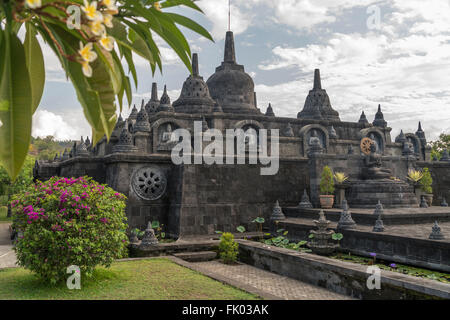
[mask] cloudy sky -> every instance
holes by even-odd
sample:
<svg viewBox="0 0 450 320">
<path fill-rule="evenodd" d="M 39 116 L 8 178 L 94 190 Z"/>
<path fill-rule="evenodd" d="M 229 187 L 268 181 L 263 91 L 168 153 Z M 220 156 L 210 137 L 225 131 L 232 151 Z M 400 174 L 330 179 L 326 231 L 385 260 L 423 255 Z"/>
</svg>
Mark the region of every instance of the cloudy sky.
<svg viewBox="0 0 450 320">
<path fill-rule="evenodd" d="M 420 119 L 429 139 L 434 139 L 442 132 L 450 133 L 450 17 L 450 0 L 389 0 L 381 1 L 359 0 L 256 0 L 232 1 L 232 20 L 231 27 L 235 34 L 237 60 L 254 79 L 259 107 L 264 112 L 270 101 L 276 115 L 294 117 L 303 107 L 306 96 L 312 85 L 313 69 L 321 68 L 322 85 L 328 92 L 333 106 L 344 121 L 357 121 L 363 109 L 371 122 L 379 102 L 395 137 L 402 128 L 406 132 L 414 132 Z M 57 59 L 48 49 L 44 47 L 47 77 L 43 99 L 33 119 L 33 136 L 53 135 L 59 139 L 76 139 L 91 133 L 71 85 L 67 82 Z M 202 0 L 197 3 L 205 11 L 205 16 L 188 9 L 177 10 L 201 23 L 212 33 L 215 43 L 206 40 L 191 32 L 185 32 L 193 50 L 199 53 L 201 75 L 207 79 L 223 59 L 223 43 L 228 21 L 228 0 Z M 178 60 L 173 52 L 161 42 L 164 66 L 163 73 L 152 76 L 151 71 L 144 61 L 137 59 L 139 82 L 138 88 L 134 88 L 134 103 L 139 105 L 142 98 L 149 99 L 152 81 L 158 82 L 160 91 L 166 83 L 173 102 L 178 96 L 183 82 L 187 76 L 187 70 Z"/>
</svg>

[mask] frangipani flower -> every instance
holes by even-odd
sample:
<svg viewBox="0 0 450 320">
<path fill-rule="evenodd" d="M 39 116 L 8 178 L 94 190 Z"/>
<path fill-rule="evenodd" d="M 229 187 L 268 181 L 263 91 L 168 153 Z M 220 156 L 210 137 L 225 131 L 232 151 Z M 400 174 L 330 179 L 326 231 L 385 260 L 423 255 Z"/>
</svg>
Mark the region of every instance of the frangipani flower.
<svg viewBox="0 0 450 320">
<path fill-rule="evenodd" d="M 112 37 L 108 36 L 105 34 L 103 34 L 102 37 L 99 42 L 104 49 L 108 51 L 112 51 L 114 47 L 114 40 Z"/>
<path fill-rule="evenodd" d="M 42 1 L 40 0 L 26 0 L 26 3 L 27 7 L 28 7 L 32 9 L 40 8 L 42 5 Z"/>
<path fill-rule="evenodd" d="M 92 51 L 93 46 L 94 45 L 90 42 L 85 45 L 84 46 L 82 42 L 80 42 L 80 50 L 78 51 L 83 60 L 87 62 L 91 62 L 95 60 L 97 58 L 97 54 L 96 53 Z"/>
<path fill-rule="evenodd" d="M 105 32 L 105 27 L 100 20 L 97 20 L 90 22 L 89 25 L 90 30 L 94 35 L 99 36 L 103 35 Z"/>
<path fill-rule="evenodd" d="M 114 0 L 103 0 L 102 3 L 106 6 L 108 10 L 114 12 L 118 12 L 118 9 L 116 5 L 116 1 Z"/>
<path fill-rule="evenodd" d="M 111 28 L 113 27 L 113 23 L 112 22 L 113 16 L 111 14 L 107 13 L 103 13 L 103 22 L 106 27 Z"/>
<path fill-rule="evenodd" d="M 159 2 L 155 2 L 154 4 L 153 2 L 153 6 L 156 10 L 161 11 L 161 6 Z"/>
<path fill-rule="evenodd" d="M 98 20 L 102 20 L 103 18 L 102 14 L 98 11 L 97 10 L 97 1 L 94 1 L 90 3 L 86 0 L 84 0 L 84 6 L 81 6 L 81 9 L 84 11 L 87 18 L 88 19 L 92 21 Z"/>
</svg>

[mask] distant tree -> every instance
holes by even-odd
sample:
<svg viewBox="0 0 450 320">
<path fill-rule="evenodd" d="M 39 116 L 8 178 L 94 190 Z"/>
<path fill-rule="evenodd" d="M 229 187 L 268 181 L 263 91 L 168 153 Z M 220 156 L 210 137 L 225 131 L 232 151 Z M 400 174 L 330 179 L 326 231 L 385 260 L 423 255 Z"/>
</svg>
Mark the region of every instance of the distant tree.
<svg viewBox="0 0 450 320">
<path fill-rule="evenodd" d="M 19 174 L 13 183 L 5 169 L 5 168 L 0 165 L 0 195 L 6 195 L 8 204 L 8 216 L 10 211 L 10 200 L 12 195 L 21 193 L 33 183 L 33 169 L 35 161 L 34 157 L 30 155 L 27 155 L 23 166 Z"/>
<path fill-rule="evenodd" d="M 438 160 L 442 157 L 443 151 L 444 149 L 448 149 L 450 152 L 450 134 L 442 133 L 440 135 L 438 140 L 429 142 L 429 144 L 432 148 L 431 153 L 432 158 L 436 156 Z"/>
<path fill-rule="evenodd" d="M 44 138 L 32 138 L 31 143 L 31 147 L 29 153 L 35 156 L 39 160 L 53 160 L 56 154 L 64 151 L 64 148 L 68 148 L 68 145 L 72 146 L 74 141 L 64 142 L 60 141 L 56 141 L 53 136 L 50 135 Z"/>
</svg>

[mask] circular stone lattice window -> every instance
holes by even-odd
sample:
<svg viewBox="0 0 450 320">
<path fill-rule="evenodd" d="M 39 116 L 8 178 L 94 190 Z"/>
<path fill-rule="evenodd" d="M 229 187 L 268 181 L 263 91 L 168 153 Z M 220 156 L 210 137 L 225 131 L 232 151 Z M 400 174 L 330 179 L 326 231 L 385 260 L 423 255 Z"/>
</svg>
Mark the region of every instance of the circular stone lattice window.
<svg viewBox="0 0 450 320">
<path fill-rule="evenodd" d="M 133 174 L 132 181 L 132 187 L 135 193 L 140 197 L 145 200 L 157 200 L 165 193 L 167 184 L 167 180 L 165 175 L 163 171 L 156 167 L 144 167 L 139 169 Z"/>
</svg>

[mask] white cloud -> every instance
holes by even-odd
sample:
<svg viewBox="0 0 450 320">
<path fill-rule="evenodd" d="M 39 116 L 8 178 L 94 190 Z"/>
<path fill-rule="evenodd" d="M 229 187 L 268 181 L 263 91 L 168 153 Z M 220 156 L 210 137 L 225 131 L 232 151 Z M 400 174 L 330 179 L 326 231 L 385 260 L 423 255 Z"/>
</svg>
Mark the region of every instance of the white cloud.
<svg viewBox="0 0 450 320">
<path fill-rule="evenodd" d="M 202 0 L 197 3 L 199 7 L 203 10 L 207 19 L 211 21 L 213 25 L 211 33 L 214 38 L 219 40 L 224 38 L 225 34 L 228 29 L 228 1 L 224 0 Z M 231 18 L 231 29 L 235 34 L 239 34 L 243 32 L 251 25 L 252 17 L 251 9 L 246 5 L 231 3 L 231 9 L 232 13 Z"/>
<path fill-rule="evenodd" d="M 257 86 L 258 91 L 263 97 L 258 100 L 263 102 L 266 93 L 271 95 L 275 112 L 278 105 L 279 114 L 293 116 L 302 109 L 305 97 L 312 84 L 312 73 L 314 68 L 320 68 L 322 73 L 323 87 L 327 89 L 335 109 L 339 111 L 343 120 L 356 121 L 363 108 L 369 119 L 373 117 L 378 103 L 382 104 L 384 114 L 390 125 L 394 127 L 393 136 L 402 128 L 406 131 L 416 131 L 417 121 L 421 120 L 430 137 L 435 138 L 444 130 L 449 130 L 450 122 L 450 55 L 450 19 L 446 16 L 450 9 L 450 1 L 408 1 L 392 0 L 385 3 L 391 5 L 394 10 L 383 15 L 380 30 L 362 30 L 358 33 L 331 33 L 324 39 L 320 38 L 314 43 L 299 47 L 277 46 L 271 50 L 275 56 L 272 60 L 260 63 L 259 68 L 266 71 L 281 69 L 297 72 L 296 80 L 274 86 Z M 298 4 L 306 1 L 285 1 L 286 6 Z M 338 1 L 349 9 L 353 1 Z M 298 106 L 292 107 L 292 101 L 299 101 Z M 323 4 L 327 1 L 317 1 L 317 5 Z M 326 14 L 322 14 L 322 19 L 326 19 Z M 284 22 L 289 23 L 288 17 Z"/>
<path fill-rule="evenodd" d="M 91 130 L 81 111 L 82 110 L 70 112 L 63 115 L 58 115 L 45 109 L 43 110 L 37 110 L 33 117 L 32 136 L 37 137 L 45 137 L 49 135 L 54 136 L 56 140 L 71 140 L 78 139 L 82 136 L 90 135 Z"/>
</svg>

